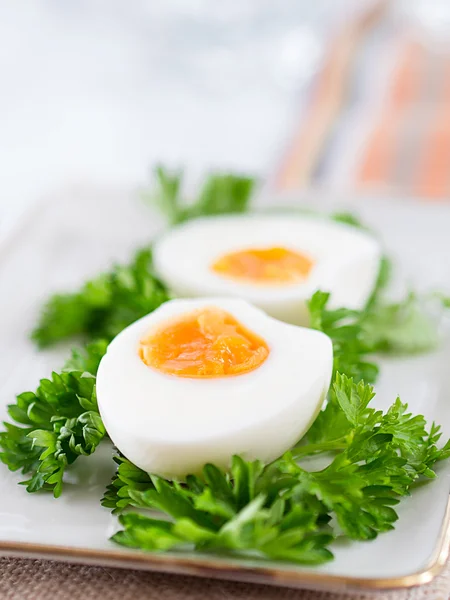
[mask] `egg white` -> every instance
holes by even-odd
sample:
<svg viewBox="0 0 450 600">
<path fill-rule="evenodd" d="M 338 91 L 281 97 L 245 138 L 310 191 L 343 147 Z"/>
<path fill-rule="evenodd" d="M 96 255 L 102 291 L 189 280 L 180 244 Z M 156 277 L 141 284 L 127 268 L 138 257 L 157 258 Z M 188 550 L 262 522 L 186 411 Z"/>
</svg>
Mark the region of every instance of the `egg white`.
<svg viewBox="0 0 450 600">
<path fill-rule="evenodd" d="M 153 251 L 154 266 L 158 274 L 176 296 L 185 297 L 199 297 L 217 295 L 243 298 L 261 308 L 270 315 L 287 322 L 302 325 L 308 325 L 308 313 L 306 302 L 316 290 L 320 289 L 331 293 L 330 308 L 345 307 L 352 309 L 362 309 L 367 302 L 374 288 L 379 270 L 381 255 L 380 245 L 372 235 L 348 225 L 320 218 L 295 214 L 250 214 L 201 218 L 187 222 L 170 230 L 156 241 Z M 210 267 L 216 260 L 225 254 L 238 250 L 282 246 L 308 255 L 315 263 L 307 278 L 301 282 L 284 285 L 271 285 L 234 280 L 214 272 Z"/>
<path fill-rule="evenodd" d="M 150 314 L 131 325 L 113 340 L 100 364 L 97 377 L 97 395 L 100 412 L 107 431 L 116 447 L 130 460 L 145 471 L 173 479 L 183 479 L 188 473 L 198 473 L 208 461 L 227 469 L 233 454 L 239 454 L 248 459 L 273 460 L 287 450 L 307 431 L 320 409 L 329 386 L 332 368 L 332 344 L 327 336 L 319 332 L 290 325 L 277 321 L 243 300 L 223 298 L 209 298 L 198 300 L 181 299 L 169 301 Z M 270 355 L 259 368 L 248 373 L 221 378 L 193 379 L 164 374 L 144 364 L 138 355 L 139 342 L 151 329 L 169 318 L 209 306 L 216 306 L 230 313 L 243 325 L 263 338 L 270 348 Z"/>
</svg>

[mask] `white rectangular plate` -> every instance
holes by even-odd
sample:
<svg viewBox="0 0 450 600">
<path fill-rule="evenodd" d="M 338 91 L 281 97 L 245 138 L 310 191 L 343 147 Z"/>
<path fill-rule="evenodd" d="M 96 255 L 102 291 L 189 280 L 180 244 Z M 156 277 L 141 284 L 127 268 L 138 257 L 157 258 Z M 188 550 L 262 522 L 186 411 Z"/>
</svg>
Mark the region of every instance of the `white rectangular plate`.
<svg viewBox="0 0 450 600">
<path fill-rule="evenodd" d="M 70 474 L 61 498 L 56 500 L 45 493 L 30 495 L 18 483 L 21 477 L 0 464 L 0 553 L 13 555 L 44 556 L 66 560 L 166 571 L 321 589 L 376 589 L 405 587 L 427 582 L 440 571 L 447 556 L 449 541 L 449 517 L 447 509 L 450 486 L 450 461 L 440 465 L 438 479 L 420 488 L 399 505 L 399 519 L 395 531 L 381 535 L 373 542 L 336 544 L 334 562 L 314 569 L 273 562 L 234 560 L 190 553 L 153 554 L 129 550 L 114 545 L 108 539 L 117 526 L 115 517 L 100 505 L 100 499 L 114 469 L 109 444 L 105 443 L 93 457 L 79 460 Z M 0 331 L 0 417 L 6 416 L 6 404 L 13 402 L 16 394 L 36 387 L 39 379 L 60 366 L 69 352 L 67 346 L 39 353 L 28 340 L 28 334 L 35 324 L 42 301 L 54 290 L 70 289 L 116 261 L 126 260 L 135 248 L 148 243 L 163 223 L 130 191 L 85 188 L 68 189 L 36 207 L 0 247 L 0 288 L 1 292 Z M 427 289 L 450 285 L 450 236 L 450 207 L 364 201 L 357 211 L 381 232 L 389 252 L 399 264 L 398 281 L 412 280 L 416 288 Z M 387 408 L 399 394 L 412 410 L 443 424 L 444 434 L 449 435 L 449 344 L 445 341 L 441 350 L 430 355 L 408 359 L 384 361 L 376 401 L 378 407 Z"/>
</svg>

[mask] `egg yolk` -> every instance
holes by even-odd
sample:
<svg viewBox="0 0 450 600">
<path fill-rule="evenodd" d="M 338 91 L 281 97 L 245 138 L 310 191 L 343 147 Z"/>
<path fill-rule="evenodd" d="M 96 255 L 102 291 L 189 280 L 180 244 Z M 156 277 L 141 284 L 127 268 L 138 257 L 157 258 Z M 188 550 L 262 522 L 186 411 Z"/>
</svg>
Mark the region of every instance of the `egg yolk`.
<svg viewBox="0 0 450 600">
<path fill-rule="evenodd" d="M 230 314 L 220 308 L 208 307 L 181 316 L 169 321 L 143 338 L 139 345 L 139 356 L 145 364 L 163 373 L 191 378 L 209 378 L 231 376 L 250 372 L 260 367 L 269 355 L 269 347 L 263 339 L 242 325 Z"/>
<path fill-rule="evenodd" d="M 313 261 L 307 256 L 295 251 L 282 247 L 246 249 L 225 254 L 213 263 L 211 267 L 213 271 L 220 275 L 235 279 L 256 283 L 273 285 L 294 283 L 304 280 L 308 275 L 313 265 Z"/>
</svg>

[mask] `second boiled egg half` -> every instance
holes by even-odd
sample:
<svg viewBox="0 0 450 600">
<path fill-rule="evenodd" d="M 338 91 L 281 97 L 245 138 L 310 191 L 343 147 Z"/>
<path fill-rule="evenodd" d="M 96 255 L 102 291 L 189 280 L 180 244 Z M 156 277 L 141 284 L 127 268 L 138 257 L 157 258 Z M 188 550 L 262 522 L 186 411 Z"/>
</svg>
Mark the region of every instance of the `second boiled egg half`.
<svg viewBox="0 0 450 600">
<path fill-rule="evenodd" d="M 330 339 L 320 332 L 280 322 L 242 299 L 215 298 L 170 300 L 150 314 L 128 327 L 113 340 L 101 362 L 97 377 L 97 398 L 102 419 L 113 442 L 126 457 L 145 471 L 173 479 L 183 479 L 187 474 L 199 472 L 207 462 L 227 469 L 235 453 L 248 460 L 257 459 L 268 462 L 277 458 L 296 443 L 309 428 L 321 407 L 329 386 L 332 369 L 332 345 Z"/>
<path fill-rule="evenodd" d="M 374 288 L 379 270 L 381 255 L 380 245 L 372 235 L 349 225 L 321 218 L 296 214 L 271 214 L 270 213 L 200 218 L 175 227 L 161 237 L 154 245 L 154 265 L 158 274 L 172 291 L 179 297 L 230 296 L 242 298 L 256 305 L 275 318 L 294 324 L 308 324 L 307 301 L 317 289 L 331 293 L 330 308 L 344 307 L 361 310 L 367 302 Z"/>
</svg>

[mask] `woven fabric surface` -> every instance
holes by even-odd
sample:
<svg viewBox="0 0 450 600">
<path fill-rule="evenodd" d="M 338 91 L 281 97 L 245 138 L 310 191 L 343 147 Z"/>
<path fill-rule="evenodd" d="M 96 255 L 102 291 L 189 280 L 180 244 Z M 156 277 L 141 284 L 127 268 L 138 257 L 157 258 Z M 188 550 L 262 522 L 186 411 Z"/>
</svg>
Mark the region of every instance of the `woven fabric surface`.
<svg viewBox="0 0 450 600">
<path fill-rule="evenodd" d="M 429 585 L 401 592 L 383 592 L 375 595 L 359 594 L 335 594 L 239 583 L 119 569 L 67 564 L 44 560 L 31 560 L 11 558 L 1 558 L 0 563 L 0 600 L 99 600 L 179 600 L 367 600 L 376 598 L 380 600 L 448 600 L 450 596 L 450 563 L 442 575 Z"/>
</svg>

